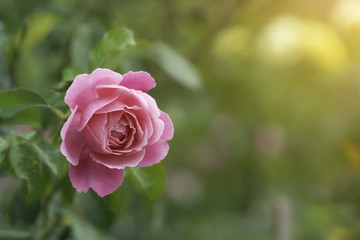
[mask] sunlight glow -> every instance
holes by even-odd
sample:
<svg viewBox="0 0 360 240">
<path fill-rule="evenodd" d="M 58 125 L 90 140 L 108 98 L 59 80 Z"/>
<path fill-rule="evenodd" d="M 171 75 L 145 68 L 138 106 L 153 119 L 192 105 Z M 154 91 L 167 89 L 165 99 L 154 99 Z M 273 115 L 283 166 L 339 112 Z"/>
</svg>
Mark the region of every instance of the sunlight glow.
<svg viewBox="0 0 360 240">
<path fill-rule="evenodd" d="M 311 20 L 306 20 L 290 15 L 283 15 L 277 17 L 266 26 L 260 34 L 258 38 L 257 53 L 261 59 L 270 64 L 274 64 L 280 66 L 292 66 L 300 61 L 305 61 L 327 72 L 335 73 L 343 70 L 348 61 L 347 54 L 344 44 L 335 31 L 323 23 Z"/>
</svg>

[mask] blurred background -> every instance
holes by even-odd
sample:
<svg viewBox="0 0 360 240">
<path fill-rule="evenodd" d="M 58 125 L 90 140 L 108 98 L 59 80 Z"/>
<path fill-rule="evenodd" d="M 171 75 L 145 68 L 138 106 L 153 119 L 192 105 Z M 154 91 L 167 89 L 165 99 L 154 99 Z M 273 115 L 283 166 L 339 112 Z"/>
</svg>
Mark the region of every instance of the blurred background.
<svg viewBox="0 0 360 240">
<path fill-rule="evenodd" d="M 112 239 L 182 239 L 307 240 L 318 239 L 341 240 L 360 239 L 360 107 L 360 0 L 307 0 L 301 1 L 279 0 L 150 0 L 146 1 L 86 0 L 0 0 L 0 78 L 1 88 L 21 87 L 41 93 L 60 81 L 62 69 L 75 65 L 87 72 L 89 52 L 107 30 L 125 27 L 133 31 L 138 45 L 109 59 L 104 66 L 121 73 L 138 70 L 148 71 L 156 79 L 157 87 L 149 92 L 157 101 L 159 107 L 171 116 L 176 133 L 170 144 L 170 152 L 163 162 L 167 170 L 166 188 L 160 198 L 150 202 L 143 199 L 125 178 L 117 211 L 109 211 L 99 204 L 94 193 L 76 194 L 74 202 L 63 207 L 62 211 L 68 211 L 73 203 L 81 220 L 76 223 L 74 236 L 70 233 L 59 239 L 92 239 L 94 232 Z M 0 229 L 9 224 L 18 228 L 31 228 L 37 203 L 18 201 L 10 207 L 3 193 L 2 200 Z M 71 219 L 63 218 L 61 224 L 70 224 Z"/>
</svg>

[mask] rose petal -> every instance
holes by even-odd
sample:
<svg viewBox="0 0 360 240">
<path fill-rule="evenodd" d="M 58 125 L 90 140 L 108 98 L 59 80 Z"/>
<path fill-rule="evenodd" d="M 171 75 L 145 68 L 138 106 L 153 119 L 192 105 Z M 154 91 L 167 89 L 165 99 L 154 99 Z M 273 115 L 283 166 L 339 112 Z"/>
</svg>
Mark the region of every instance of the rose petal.
<svg viewBox="0 0 360 240">
<path fill-rule="evenodd" d="M 89 148 L 93 151 L 100 153 L 111 153 L 111 151 L 108 147 L 107 130 L 106 128 L 107 124 L 107 119 L 108 119 L 106 114 L 94 114 L 82 131 L 83 138 L 86 145 Z"/>
<path fill-rule="evenodd" d="M 107 114 L 107 123 L 110 125 L 112 125 L 116 123 L 120 120 L 123 115 L 123 112 L 121 111 L 117 111 L 115 112 L 111 112 Z"/>
<path fill-rule="evenodd" d="M 106 105 L 112 102 L 116 99 L 116 96 L 112 95 L 113 96 L 110 96 L 103 98 L 96 99 L 90 102 L 85 108 L 81 116 L 80 122 L 78 128 L 79 131 L 81 131 L 85 126 L 93 115 L 93 114 Z"/>
<path fill-rule="evenodd" d="M 119 85 L 123 79 L 123 76 L 120 74 L 116 72 L 109 70 L 110 69 L 97 68 L 90 74 L 92 78 L 94 83 L 94 87 L 98 86 L 99 85 Z"/>
<path fill-rule="evenodd" d="M 100 113 L 98 114 L 105 113 L 110 113 L 123 110 L 126 106 L 123 102 L 119 101 L 116 98 L 115 100 L 101 108 L 96 111 L 96 113 Z"/>
<path fill-rule="evenodd" d="M 147 124 L 148 124 L 150 120 L 148 116 L 146 114 L 148 121 L 145 121 L 139 117 L 140 116 L 133 112 L 137 112 L 141 113 L 143 111 L 132 111 L 131 109 L 127 109 L 126 112 L 125 117 L 128 119 L 130 126 L 136 129 L 134 136 L 134 138 L 125 145 L 125 148 L 132 150 L 133 149 L 140 150 L 147 144 L 148 140 L 147 134 L 148 130 Z"/>
<path fill-rule="evenodd" d="M 147 92 L 148 91 L 156 86 L 155 80 L 151 77 L 151 75 L 147 73 L 142 71 L 136 72 L 129 71 L 129 72 L 123 75 L 123 79 L 120 85 L 131 89 L 139 90 L 143 92 Z"/>
<path fill-rule="evenodd" d="M 124 169 L 111 169 L 104 166 L 92 160 L 89 154 L 91 152 L 87 149 L 83 149 L 80 162 L 77 166 L 70 165 L 69 174 L 71 182 L 75 189 L 79 192 L 87 192 L 91 187 L 99 196 L 103 197 L 115 191 L 122 183 L 124 176 Z"/>
<path fill-rule="evenodd" d="M 160 141 L 152 145 L 145 147 L 146 151 L 146 153 L 143 159 L 137 166 L 142 167 L 146 167 L 150 166 L 159 162 L 165 158 L 169 150 L 169 146 L 167 142 Z"/>
<path fill-rule="evenodd" d="M 160 139 L 160 140 L 164 141 L 168 141 L 172 139 L 173 138 L 174 130 L 173 124 L 169 116 L 165 112 L 161 111 L 160 112 L 160 118 L 163 122 L 164 124 L 164 128 L 163 133 Z"/>
<path fill-rule="evenodd" d="M 162 134 L 164 129 L 164 125 L 163 121 L 162 121 L 157 117 L 155 117 L 151 114 L 149 114 L 151 118 L 151 121 L 153 130 L 153 134 L 149 137 L 148 142 L 149 145 L 153 144 L 159 140 Z"/>
<path fill-rule="evenodd" d="M 150 166 L 159 162 L 164 159 L 167 154 L 169 150 L 169 146 L 167 142 L 168 140 L 172 139 L 174 130 L 173 125 L 168 115 L 165 113 L 161 111 L 160 119 L 164 122 L 164 129 L 159 141 L 157 143 L 150 145 L 146 146 L 146 153 L 143 159 L 138 165 L 140 167 L 145 167 Z"/>
<path fill-rule="evenodd" d="M 139 95 L 143 98 L 144 98 L 144 100 L 147 104 L 148 108 L 146 109 L 154 115 L 158 117 L 160 116 L 160 111 L 158 107 L 154 98 L 153 98 L 149 95 L 145 93 L 141 93 L 140 91 Z"/>
<path fill-rule="evenodd" d="M 78 105 L 81 109 L 85 107 L 88 103 L 98 97 L 97 93 L 94 88 L 99 85 L 118 85 L 122 80 L 122 75 L 118 73 L 111 71 L 111 70 L 99 68 L 95 70 L 90 74 L 81 74 L 76 77 L 66 93 L 65 101 L 72 110 Z"/>
<path fill-rule="evenodd" d="M 83 138 L 86 145 L 92 151 L 100 153 L 110 153 L 112 152 L 108 150 L 106 144 L 102 143 L 89 126 L 85 126 L 85 127 L 82 132 Z"/>
<path fill-rule="evenodd" d="M 115 123 L 111 124 L 109 122 L 107 129 L 108 133 L 109 145 L 110 149 L 115 152 L 120 153 L 124 150 L 127 152 L 131 152 L 134 150 L 125 150 L 132 144 L 136 130 L 136 129 L 133 123 L 128 119 L 127 115 L 124 111 L 123 114 L 121 118 Z M 115 133 L 116 135 L 112 134 Z"/>
<path fill-rule="evenodd" d="M 164 122 L 159 119 L 160 115 L 160 111 L 154 99 L 149 95 L 145 93 L 141 93 L 140 95 L 144 98 L 148 105 L 148 110 L 147 114 L 148 114 L 151 120 L 150 123 L 151 123 L 151 127 L 147 128 L 149 129 L 149 135 L 148 144 L 151 145 L 158 141 L 159 141 L 160 137 L 162 134 L 164 127 Z"/>
<path fill-rule="evenodd" d="M 131 130 L 128 135 L 127 140 L 124 145 L 124 149 L 127 149 L 133 144 L 135 137 L 136 136 L 143 139 L 144 133 L 142 129 L 137 121 L 132 121 L 132 116 L 127 114 L 126 114 L 124 115 L 129 124 Z"/>
<path fill-rule="evenodd" d="M 132 153 L 127 153 L 119 155 L 113 154 L 114 155 L 104 154 L 100 154 L 93 152 L 90 154 L 93 159 L 97 162 L 109 168 L 123 169 L 126 167 L 133 167 L 137 166 L 139 162 L 141 162 L 145 154 L 145 150 L 141 151 L 140 151 Z"/>
<path fill-rule="evenodd" d="M 114 95 L 117 96 L 117 102 L 120 102 L 124 104 L 128 107 L 130 107 L 137 106 L 141 108 L 148 109 L 148 105 L 146 101 L 142 96 L 142 92 L 131 89 L 125 88 L 127 87 L 112 85 L 100 85 L 96 87 L 96 90 L 100 97 L 106 97 Z"/>
<path fill-rule="evenodd" d="M 84 145 L 84 142 L 81 133 L 77 131 L 77 127 L 80 120 L 80 112 L 78 111 L 78 107 L 76 106 L 74 110 L 67 120 L 63 126 L 61 130 L 61 136 L 63 140 L 60 149 L 62 153 L 72 165 L 76 165 L 79 163 L 79 159 L 81 151 Z"/>
<path fill-rule="evenodd" d="M 81 74 L 76 77 L 71 85 L 67 91 L 65 97 L 65 102 L 71 109 L 75 109 L 77 105 L 81 108 L 86 105 L 86 103 L 90 101 L 94 98 L 93 93 L 91 89 L 93 85 L 93 81 L 89 74 Z"/>
<path fill-rule="evenodd" d="M 143 136 L 143 132 L 137 121 L 130 115 L 125 111 L 118 111 L 114 112 L 110 112 L 107 116 L 106 130 L 107 134 L 107 143 L 109 151 L 112 151 L 116 153 L 121 153 L 123 152 L 128 153 L 133 152 L 134 148 L 128 148 L 132 143 L 134 139 L 135 134 L 141 137 Z M 121 141 L 116 137 L 111 135 L 113 131 L 121 133 L 124 137 Z"/>
</svg>

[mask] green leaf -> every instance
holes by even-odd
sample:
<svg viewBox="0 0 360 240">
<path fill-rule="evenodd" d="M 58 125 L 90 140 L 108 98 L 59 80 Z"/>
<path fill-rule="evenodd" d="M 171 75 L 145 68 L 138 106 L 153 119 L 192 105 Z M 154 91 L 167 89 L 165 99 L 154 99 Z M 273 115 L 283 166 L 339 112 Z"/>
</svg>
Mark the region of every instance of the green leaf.
<svg viewBox="0 0 360 240">
<path fill-rule="evenodd" d="M 107 209 L 112 212 L 116 213 L 118 210 L 120 206 L 120 204 L 119 204 L 121 200 L 122 194 L 121 195 L 122 188 L 119 188 L 111 194 L 104 196 L 106 197 L 100 198 L 99 198 L 106 209 Z"/>
<path fill-rule="evenodd" d="M 6 147 L 7 149 L 8 144 L 9 144 L 7 140 L 3 138 L 0 137 L 0 152 L 4 150 Z"/>
<path fill-rule="evenodd" d="M 51 13 L 50 11 L 36 11 L 31 14 L 29 14 L 28 18 L 28 22 L 29 26 L 27 29 L 26 36 L 23 43 L 23 49 L 29 51 L 33 50 L 36 46 L 42 43 L 46 40 L 46 38 L 56 26 L 58 19 L 55 13 Z"/>
<path fill-rule="evenodd" d="M 26 181 L 28 188 L 29 192 L 31 192 L 37 187 L 36 184 L 40 183 L 41 177 L 41 172 L 38 155 L 34 149 L 28 142 L 22 141 L 19 142 L 14 140 L 10 148 L 9 157 L 10 163 L 15 171 L 15 175 L 21 179 Z"/>
<path fill-rule="evenodd" d="M 30 132 L 26 132 L 23 136 L 22 134 L 22 138 L 23 138 L 28 141 L 30 141 L 37 133 L 37 131 L 33 129 L 33 130 L 28 131 Z"/>
<path fill-rule="evenodd" d="M 82 74 L 85 72 L 79 67 L 75 66 L 73 67 L 71 67 L 63 69 L 62 74 L 62 81 L 57 82 L 52 85 L 54 89 L 60 90 L 61 89 L 62 89 L 68 85 L 74 80 L 77 75 Z"/>
<path fill-rule="evenodd" d="M 69 168 L 69 163 L 64 155 L 60 154 L 59 153 L 57 164 L 57 172 L 58 178 L 60 178 L 66 174 L 68 172 Z"/>
<path fill-rule="evenodd" d="M 32 91 L 27 90 L 23 89 L 13 89 L 5 91 L 0 91 L 0 118 L 9 118 L 13 116 L 20 111 L 30 107 L 45 107 L 53 111 L 59 118 L 63 119 L 67 117 L 62 111 L 55 107 L 47 104 L 45 100 L 38 94 Z"/>
<path fill-rule="evenodd" d="M 126 168 L 127 172 L 129 172 L 132 179 L 144 192 L 148 198 L 152 200 L 157 198 L 161 193 L 163 190 L 165 186 L 166 175 L 166 171 L 164 167 L 161 163 L 159 163 L 148 167 L 138 167 Z"/>
<path fill-rule="evenodd" d="M 57 166 L 59 158 L 59 151 L 52 148 L 51 145 L 47 142 L 43 140 L 42 140 L 37 143 L 38 144 L 33 144 L 34 149 L 35 149 L 41 158 L 47 165 L 54 174 L 57 175 Z"/>
<path fill-rule="evenodd" d="M 64 101 L 64 99 L 66 92 L 59 92 L 51 90 L 49 90 L 44 94 L 44 98 L 48 104 L 54 107 L 62 107 L 67 106 Z M 64 82 L 69 83 L 71 82 L 69 81 L 64 81 Z M 62 82 L 58 82 L 58 83 L 62 83 Z"/>
<path fill-rule="evenodd" d="M 150 54 L 151 58 L 168 74 L 175 80 L 184 86 L 193 90 L 200 89 L 202 85 L 200 75 L 195 67 L 186 59 L 180 55 L 169 46 L 163 43 L 155 43 L 153 49 L 153 54 Z"/>
<path fill-rule="evenodd" d="M 94 40 L 93 33 L 94 29 L 90 25 L 86 24 L 80 24 L 75 31 L 71 41 L 70 50 L 72 65 L 75 65 L 80 67 L 81 69 L 86 70 L 88 69 L 89 54 L 91 50 L 95 43 Z"/>
<path fill-rule="evenodd" d="M 62 71 L 62 80 L 65 81 L 73 81 L 76 76 L 80 74 L 84 73 L 82 69 L 76 66 L 74 67 L 67 68 Z"/>
<path fill-rule="evenodd" d="M 40 127 L 41 125 L 41 116 L 39 112 L 38 112 L 36 108 L 30 107 L 32 108 L 27 108 L 16 113 L 16 114 L 9 118 L 0 118 L 0 125 L 17 125 L 21 124 L 26 125 L 30 125 L 36 127 Z"/>
<path fill-rule="evenodd" d="M 0 232 L 0 239 L 28 239 L 31 237 L 32 233 L 33 232 L 22 230 L 24 229 L 1 229 Z"/>
<path fill-rule="evenodd" d="M 83 220 L 75 217 L 72 225 L 74 240 L 96 240 L 100 239 L 109 240 L 112 239 L 101 235 L 94 226 L 93 227 L 90 223 L 86 222 Z"/>
<path fill-rule="evenodd" d="M 105 33 L 103 38 L 90 53 L 89 65 L 90 71 L 94 70 L 94 69 L 102 66 L 106 59 L 110 55 L 116 51 L 120 51 L 129 45 L 135 45 L 134 35 L 132 31 L 127 29 L 121 29 L 119 30 L 113 30 Z"/>
<path fill-rule="evenodd" d="M 47 107 L 53 111 L 58 117 L 62 119 L 66 119 L 68 117 L 67 113 L 64 113 L 59 109 L 53 106 L 48 105 L 45 107 Z"/>
<path fill-rule="evenodd" d="M 123 72 L 133 71 L 138 69 L 138 67 L 134 66 L 134 63 L 136 63 L 140 60 L 147 56 L 148 52 L 152 49 L 152 44 L 144 40 L 137 40 L 135 46 L 128 47 L 123 49 L 121 52 L 119 51 L 115 53 L 110 55 L 103 64 L 104 69 L 105 68 L 112 69 L 120 69 L 122 73 Z"/>
<path fill-rule="evenodd" d="M 66 80 L 64 81 L 60 81 L 53 84 L 52 85 L 53 88 L 57 90 L 60 90 L 64 88 L 68 85 L 70 85 L 71 81 Z"/>
<path fill-rule="evenodd" d="M 6 47 L 5 40 L 6 39 L 5 32 L 4 24 L 0 21 L 0 89 L 8 89 L 10 86 L 10 79 L 6 70 L 6 66 L 5 51 Z"/>
<path fill-rule="evenodd" d="M 6 154 L 4 150 L 9 146 L 9 142 L 5 139 L 0 137 L 0 163 L 2 162 Z"/>
<path fill-rule="evenodd" d="M 4 91 L 0 91 L 0 117 L 7 118 L 8 118 L 14 115 L 18 112 L 26 108 L 36 106 L 47 107 L 45 100 L 39 95 L 36 93 L 28 90 L 22 89 L 11 89 L 13 90 Z"/>
</svg>

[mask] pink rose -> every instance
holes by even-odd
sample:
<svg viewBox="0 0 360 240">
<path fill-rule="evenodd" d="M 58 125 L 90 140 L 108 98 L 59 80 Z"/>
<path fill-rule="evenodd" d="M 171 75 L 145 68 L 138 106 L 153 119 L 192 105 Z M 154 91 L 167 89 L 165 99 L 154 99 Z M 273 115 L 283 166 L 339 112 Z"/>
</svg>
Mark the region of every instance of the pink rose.
<svg viewBox="0 0 360 240">
<path fill-rule="evenodd" d="M 156 85 L 154 79 L 147 72 L 129 72 L 122 76 L 122 75 L 107 69 L 96 69 L 90 74 L 84 74 L 78 75 L 66 93 L 65 101 L 73 111 L 61 130 L 61 136 L 63 140 L 60 150 L 70 163 L 69 176 L 74 187 L 80 192 L 86 192 L 90 187 L 100 196 L 104 196 L 113 192 L 122 184 L 125 167 L 146 167 L 159 162 L 167 155 L 169 148 L 167 141 L 173 137 L 173 125 L 168 115 L 159 109 L 154 99 L 146 93 Z"/>
</svg>

